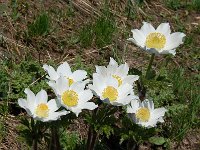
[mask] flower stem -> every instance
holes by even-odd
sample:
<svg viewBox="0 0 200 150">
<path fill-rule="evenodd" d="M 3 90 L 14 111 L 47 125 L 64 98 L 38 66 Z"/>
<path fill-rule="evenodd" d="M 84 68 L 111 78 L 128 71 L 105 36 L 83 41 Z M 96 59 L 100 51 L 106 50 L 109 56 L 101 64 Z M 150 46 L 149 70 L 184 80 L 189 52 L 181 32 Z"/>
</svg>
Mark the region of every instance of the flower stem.
<svg viewBox="0 0 200 150">
<path fill-rule="evenodd" d="M 59 127 L 59 126 L 57 122 L 52 122 L 51 127 L 51 137 L 49 146 L 49 150 L 60 150 L 61 148 L 59 140 L 59 132 L 58 134 L 59 130 L 58 131 Z"/>
<path fill-rule="evenodd" d="M 37 130 L 37 125 L 36 127 L 37 121 L 35 124 L 35 121 L 32 117 L 31 119 L 31 124 L 32 132 L 33 136 L 32 134 L 33 138 L 32 149 L 35 150 L 39 149 L 38 148 L 38 144 L 37 141 L 38 143 L 37 133 L 38 135 Z"/>
<path fill-rule="evenodd" d="M 152 64 L 155 56 L 154 52 L 151 56 L 151 59 L 150 59 L 148 67 L 146 73 L 146 77 L 145 75 L 146 79 L 148 75 L 150 70 L 151 70 Z"/>
</svg>

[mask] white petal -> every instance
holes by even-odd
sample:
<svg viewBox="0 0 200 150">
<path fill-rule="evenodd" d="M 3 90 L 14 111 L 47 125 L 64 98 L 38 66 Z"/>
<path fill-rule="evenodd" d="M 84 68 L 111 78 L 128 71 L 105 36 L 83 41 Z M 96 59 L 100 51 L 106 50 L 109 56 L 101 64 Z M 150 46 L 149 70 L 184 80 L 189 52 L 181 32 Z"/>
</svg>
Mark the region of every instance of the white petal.
<svg viewBox="0 0 200 150">
<path fill-rule="evenodd" d="M 118 64 L 111 56 L 110 59 L 109 65 L 116 66 L 118 66 Z"/>
<path fill-rule="evenodd" d="M 85 88 L 85 84 L 81 82 L 77 82 L 73 83 L 70 87 L 71 90 L 73 90 L 78 93 L 82 92 Z"/>
<path fill-rule="evenodd" d="M 83 104 L 88 101 L 92 99 L 93 95 L 91 91 L 92 90 L 85 90 L 83 91 L 78 94 L 79 96 L 79 104 Z"/>
<path fill-rule="evenodd" d="M 127 95 L 131 93 L 132 86 L 128 84 L 122 84 L 118 89 L 118 96 L 119 98 L 123 98 L 127 96 Z"/>
<path fill-rule="evenodd" d="M 87 72 L 83 70 L 75 70 L 77 71 L 73 72 L 71 78 L 75 80 L 76 81 L 81 81 L 86 78 L 87 78 Z"/>
<path fill-rule="evenodd" d="M 128 63 L 126 63 L 121 65 L 117 68 L 116 73 L 116 74 L 120 75 L 122 77 L 127 76 L 129 69 L 128 65 L 126 64 Z"/>
<path fill-rule="evenodd" d="M 27 94 L 27 105 L 30 106 L 34 107 L 35 103 L 36 103 L 35 99 L 35 95 L 30 89 L 26 88 L 24 92 Z"/>
<path fill-rule="evenodd" d="M 149 33 L 154 32 L 155 32 L 155 28 L 149 23 L 145 22 L 143 22 L 143 26 L 141 27 L 140 31 L 143 32 L 143 33 L 145 37 L 145 41 L 146 39 L 146 37 Z"/>
<path fill-rule="evenodd" d="M 48 96 L 45 90 L 41 90 L 41 91 L 37 93 L 36 98 L 36 104 L 45 103 L 46 105 L 48 98 Z"/>
<path fill-rule="evenodd" d="M 50 113 L 48 119 L 45 120 L 47 121 L 51 121 L 58 120 L 60 117 L 69 113 L 69 111 L 61 110 L 63 111 L 54 112 Z"/>
<path fill-rule="evenodd" d="M 90 84 L 89 86 L 88 84 L 88 87 L 91 91 L 92 89 L 93 94 L 98 97 L 99 95 L 100 97 L 101 93 L 97 88 L 94 87 L 96 86 L 94 86 Z"/>
<path fill-rule="evenodd" d="M 143 47 L 145 46 L 145 42 L 146 38 L 142 31 L 137 29 L 134 29 L 130 31 L 133 33 L 133 39 L 137 42 L 135 44 L 140 46 Z"/>
<path fill-rule="evenodd" d="M 106 76 L 107 74 L 106 67 L 104 66 L 95 66 L 96 68 L 96 72 L 101 75 Z"/>
<path fill-rule="evenodd" d="M 111 77 L 108 77 L 108 79 L 107 77 L 105 82 L 107 86 L 119 87 L 118 86 L 118 82 L 115 78 Z M 100 83 L 101 83 L 101 82 L 100 81 Z"/>
<path fill-rule="evenodd" d="M 59 105 L 57 103 L 55 99 L 51 99 L 50 102 L 49 100 L 47 104 L 51 112 L 54 112 L 58 110 L 59 109 Z"/>
<path fill-rule="evenodd" d="M 169 36 L 171 32 L 169 23 L 162 23 L 157 27 L 156 32 L 158 32 L 164 34 L 165 36 Z"/>
<path fill-rule="evenodd" d="M 146 48 L 146 50 L 147 52 L 152 54 L 152 53 L 156 55 L 159 55 L 161 53 L 159 52 L 164 52 L 162 50 L 158 51 L 157 49 L 151 48 Z"/>
<path fill-rule="evenodd" d="M 112 75 L 115 73 L 118 67 L 118 65 L 108 65 L 107 68 L 106 72 L 107 70 L 107 76 Z"/>
<path fill-rule="evenodd" d="M 135 113 L 135 112 L 132 108 L 131 106 L 127 106 L 127 108 L 126 112 L 129 113 Z"/>
<path fill-rule="evenodd" d="M 105 80 L 103 77 L 98 74 L 94 73 L 93 76 L 93 87 L 98 90 L 95 92 L 98 93 L 100 92 L 101 93 L 106 85 Z"/>
<path fill-rule="evenodd" d="M 27 105 L 27 101 L 24 99 L 20 98 L 19 100 L 18 98 L 18 102 L 19 106 L 25 109 L 28 108 Z"/>
<path fill-rule="evenodd" d="M 122 98 L 117 99 L 119 100 L 112 102 L 114 103 L 111 102 L 113 105 L 115 102 L 119 104 L 118 105 L 120 104 L 122 107 L 122 105 L 126 105 L 130 103 L 132 101 L 132 97 L 133 96 L 129 95 Z"/>
<path fill-rule="evenodd" d="M 175 56 L 176 52 L 176 50 L 174 49 L 170 50 L 164 50 L 159 53 L 162 54 L 171 54 Z"/>
<path fill-rule="evenodd" d="M 166 111 L 168 110 L 164 108 L 156 108 L 158 109 L 154 109 L 152 112 L 152 117 L 156 119 L 157 119 L 164 116 Z"/>
<path fill-rule="evenodd" d="M 139 79 L 139 76 L 137 75 L 129 75 L 123 79 L 123 82 L 124 84 L 127 83 L 131 85 L 133 85 L 133 83 Z"/>
<path fill-rule="evenodd" d="M 46 83 L 53 89 L 53 90 L 56 95 L 58 94 L 57 88 L 58 90 L 56 82 L 51 80 Z"/>
<path fill-rule="evenodd" d="M 56 81 L 57 89 L 56 91 L 58 92 L 59 96 L 60 95 L 65 91 L 69 89 L 69 87 L 68 80 L 67 80 L 63 77 L 61 77 Z"/>
<path fill-rule="evenodd" d="M 34 105 L 30 106 L 28 105 L 26 100 L 21 98 L 19 100 L 18 98 L 18 103 L 20 107 L 24 108 L 29 115 L 32 116 L 33 114 L 33 113 L 34 107 L 33 109 Z"/>
<path fill-rule="evenodd" d="M 165 120 L 161 117 L 156 121 L 163 123 L 164 121 Z"/>
<path fill-rule="evenodd" d="M 138 46 L 142 46 L 138 44 L 136 40 L 132 38 L 128 38 L 127 40 L 137 45 Z"/>
<path fill-rule="evenodd" d="M 94 104 L 96 103 L 91 102 L 87 102 L 82 104 L 79 106 L 83 109 L 93 110 L 99 106 Z"/>
<path fill-rule="evenodd" d="M 148 103 L 148 108 L 151 108 L 149 109 L 154 110 L 154 105 L 153 100 L 149 100 Z"/>
<path fill-rule="evenodd" d="M 44 63 L 43 68 L 48 74 L 50 76 L 48 78 L 51 80 L 57 80 L 59 77 L 57 73 L 53 67 L 45 64 Z"/>
<path fill-rule="evenodd" d="M 139 108 L 139 100 L 132 100 L 131 102 L 131 106 L 133 110 L 133 113 L 137 113 L 136 112 Z"/>
<path fill-rule="evenodd" d="M 68 63 L 66 62 L 64 62 L 64 63 L 60 65 L 57 69 L 57 73 L 60 75 L 67 77 L 68 77 L 72 74 L 71 69 Z"/>
<path fill-rule="evenodd" d="M 183 39 L 186 35 L 184 33 L 176 32 L 174 33 L 173 33 L 167 37 L 166 46 L 165 44 L 164 50 L 171 50 L 176 48 L 181 44 L 183 44 Z"/>
<path fill-rule="evenodd" d="M 72 106 L 71 111 L 76 114 L 77 118 L 79 114 L 79 113 L 83 111 L 82 110 L 80 107 L 73 107 Z"/>
</svg>

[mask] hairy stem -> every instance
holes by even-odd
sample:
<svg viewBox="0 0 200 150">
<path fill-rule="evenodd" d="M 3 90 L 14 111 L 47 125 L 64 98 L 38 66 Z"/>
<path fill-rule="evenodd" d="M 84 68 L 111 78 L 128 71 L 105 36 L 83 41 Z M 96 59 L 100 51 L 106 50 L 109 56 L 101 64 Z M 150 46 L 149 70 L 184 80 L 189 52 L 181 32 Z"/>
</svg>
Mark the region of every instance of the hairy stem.
<svg viewBox="0 0 200 150">
<path fill-rule="evenodd" d="M 152 64 L 155 56 L 154 52 L 151 56 L 151 59 L 150 59 L 148 67 L 146 73 L 146 77 L 145 75 L 146 79 L 148 75 L 150 70 L 151 70 Z"/>
<path fill-rule="evenodd" d="M 51 137 L 49 146 L 49 150 L 60 150 L 61 148 L 59 138 L 58 128 L 56 124 L 53 124 L 51 127 Z"/>
</svg>

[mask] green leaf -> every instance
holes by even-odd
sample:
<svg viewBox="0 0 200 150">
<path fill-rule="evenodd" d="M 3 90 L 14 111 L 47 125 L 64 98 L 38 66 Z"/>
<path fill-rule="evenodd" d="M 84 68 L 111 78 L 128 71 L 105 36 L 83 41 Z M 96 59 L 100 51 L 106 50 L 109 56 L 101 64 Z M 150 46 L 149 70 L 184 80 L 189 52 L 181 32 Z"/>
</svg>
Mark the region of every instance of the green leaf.
<svg viewBox="0 0 200 150">
<path fill-rule="evenodd" d="M 147 72 L 146 78 L 149 80 L 154 79 L 156 75 L 156 71 L 152 69 L 150 69 L 149 72 Z"/>
<path fill-rule="evenodd" d="M 150 139 L 149 137 L 149 142 L 156 145 L 162 145 L 166 142 L 165 138 L 161 137 L 151 137 Z"/>
<path fill-rule="evenodd" d="M 138 76 L 142 75 L 142 71 L 139 70 L 135 68 L 131 68 L 130 70 L 129 68 L 129 73 L 133 75 L 140 75 Z"/>
</svg>

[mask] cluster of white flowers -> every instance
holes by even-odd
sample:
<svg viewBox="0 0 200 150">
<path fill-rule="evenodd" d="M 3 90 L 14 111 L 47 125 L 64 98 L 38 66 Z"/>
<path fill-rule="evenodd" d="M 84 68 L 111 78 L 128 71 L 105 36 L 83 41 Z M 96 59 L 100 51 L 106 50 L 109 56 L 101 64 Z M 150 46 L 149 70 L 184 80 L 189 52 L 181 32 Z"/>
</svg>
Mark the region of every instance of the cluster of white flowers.
<svg viewBox="0 0 200 150">
<path fill-rule="evenodd" d="M 59 66 L 56 71 L 52 66 L 44 64 L 43 68 L 48 74 L 48 84 L 53 90 L 57 98 L 48 101 L 48 97 L 46 91 L 42 90 L 36 95 L 29 89 L 25 89 L 25 93 L 27 94 L 27 100 L 23 99 L 18 100 L 19 105 L 26 110 L 29 115 L 35 119 L 43 121 L 43 122 L 56 120 L 60 118 L 60 116 L 68 114 L 70 111 L 74 113 L 78 116 L 82 111 L 84 109 L 93 110 L 99 106 L 91 101 L 94 95 L 104 102 L 116 106 L 126 106 L 128 115 L 135 123 L 145 127 L 155 127 L 158 122 L 164 122 L 163 117 L 167 110 L 164 108 L 160 108 L 154 109 L 154 105 L 153 101 L 147 99 L 142 102 L 134 92 L 134 82 L 140 78 L 136 75 L 128 75 L 129 68 L 127 63 L 119 65 L 113 58 L 110 58 L 109 66 L 96 66 L 96 73 L 93 74 L 93 83 L 86 86 L 90 81 L 87 77 L 87 72 L 83 70 L 77 70 L 72 72 L 69 64 L 65 62 Z M 182 38 L 186 35 L 182 33 L 176 33 L 170 34 L 170 27 L 168 23 L 163 23 L 155 30 L 151 24 L 144 22 L 144 24 L 140 30 L 136 29 L 132 30 L 133 38 L 127 39 L 149 52 L 157 54 L 166 54 L 168 53 L 175 54 L 175 48 L 182 44 Z M 66 109 L 58 111 L 61 106 Z"/>
<path fill-rule="evenodd" d="M 25 89 L 25 93 L 27 94 L 27 100 L 23 99 L 19 99 L 18 102 L 21 107 L 25 109 L 30 116 L 37 120 L 40 120 L 44 122 L 56 120 L 60 118 L 60 116 L 65 115 L 69 113 L 69 111 L 64 110 L 56 112 L 61 106 L 74 113 L 75 113 L 77 117 L 82 110 L 83 109 L 87 109 L 92 110 L 98 107 L 99 106 L 92 102 L 87 102 L 92 99 L 93 95 L 90 89 L 85 89 L 86 84 L 89 80 L 83 80 L 87 78 L 87 72 L 83 70 L 77 70 L 74 72 L 72 72 L 70 67 L 68 63 L 66 62 L 65 62 L 59 66 L 56 71 L 52 66 L 44 65 L 43 66 L 44 69 L 48 74 L 47 78 L 49 79 L 48 84 L 54 91 L 57 97 L 57 99 L 55 100 L 51 100 L 47 102 L 48 97 L 46 91 L 42 90 L 35 96 L 33 92 L 28 89 Z"/>
</svg>

